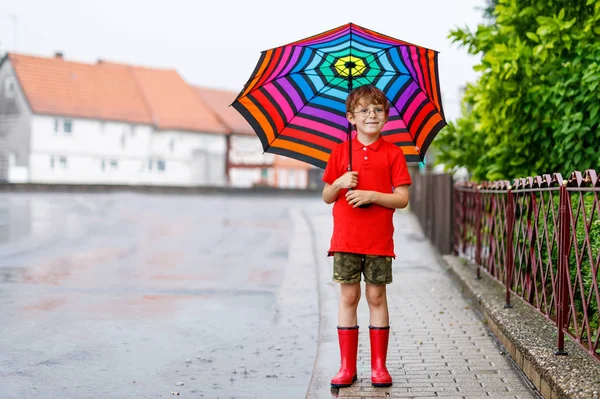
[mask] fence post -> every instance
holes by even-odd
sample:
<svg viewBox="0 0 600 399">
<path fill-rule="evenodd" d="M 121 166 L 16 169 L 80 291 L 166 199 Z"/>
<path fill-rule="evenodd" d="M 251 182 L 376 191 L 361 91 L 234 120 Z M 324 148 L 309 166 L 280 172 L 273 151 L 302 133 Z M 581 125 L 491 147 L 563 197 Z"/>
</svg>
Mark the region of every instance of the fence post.
<svg viewBox="0 0 600 399">
<path fill-rule="evenodd" d="M 462 242 L 462 251 L 463 255 L 466 255 L 467 235 L 467 210 L 468 194 L 470 194 L 466 191 L 463 191 L 462 198 L 462 222 L 463 228 L 462 235 L 463 233 Z"/>
<path fill-rule="evenodd" d="M 569 205 L 566 179 L 560 187 L 559 196 L 559 229 L 558 252 L 558 279 L 557 286 L 558 290 L 557 297 L 557 310 L 556 320 L 558 332 L 557 343 L 557 349 L 554 355 L 568 355 L 564 348 L 564 331 L 567 315 L 567 296 L 568 269 L 569 265 L 568 258 L 568 251 L 570 236 L 570 213 L 568 209 Z"/>
<path fill-rule="evenodd" d="M 459 255 L 459 249 L 460 241 L 459 237 L 460 231 L 458 226 L 454 226 L 454 224 L 459 224 L 461 220 L 458 213 L 458 206 L 460 202 L 460 193 L 455 183 L 452 187 L 454 199 L 452 207 L 453 215 L 454 213 L 453 222 L 453 253 L 455 256 Z"/>
<path fill-rule="evenodd" d="M 514 209 L 514 200 L 511 186 L 509 184 L 507 194 L 506 218 L 507 232 L 507 243 L 505 264 L 506 270 L 506 302 L 503 308 L 512 308 L 510 301 L 510 289 L 512 282 L 514 267 L 513 245 L 514 223 L 515 214 Z"/>
<path fill-rule="evenodd" d="M 481 195 L 480 190 L 481 186 L 477 187 L 475 202 L 476 204 L 476 240 L 475 261 L 477 266 L 476 273 L 476 278 L 481 280 L 481 274 L 480 270 L 481 266 L 481 250 L 482 245 L 481 228 L 482 210 L 482 206 Z"/>
</svg>

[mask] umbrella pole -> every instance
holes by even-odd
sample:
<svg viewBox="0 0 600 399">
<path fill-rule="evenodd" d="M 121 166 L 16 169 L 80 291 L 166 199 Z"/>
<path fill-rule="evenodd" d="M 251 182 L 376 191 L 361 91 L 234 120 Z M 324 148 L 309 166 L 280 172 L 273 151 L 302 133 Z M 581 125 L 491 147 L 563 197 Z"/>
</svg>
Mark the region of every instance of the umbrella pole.
<svg viewBox="0 0 600 399">
<path fill-rule="evenodd" d="M 352 136 L 351 138 L 352 126 L 351 124 L 348 120 L 347 134 L 349 157 L 348 171 L 352 171 Z M 348 79 L 348 90 L 349 96 L 353 89 L 352 80 L 351 68 L 349 68 Z"/>
<path fill-rule="evenodd" d="M 348 122 L 347 134 L 348 142 L 349 158 L 348 171 L 352 171 L 352 138 L 351 136 L 352 126 L 350 122 Z M 351 71 L 354 65 L 350 64 L 346 64 L 349 70 L 348 77 L 348 93 L 350 94 L 353 89 L 352 80 L 352 76 Z M 367 208 L 372 204 L 368 204 L 364 204 L 359 206 L 359 208 Z M 348 189 L 351 190 L 353 189 Z"/>
</svg>

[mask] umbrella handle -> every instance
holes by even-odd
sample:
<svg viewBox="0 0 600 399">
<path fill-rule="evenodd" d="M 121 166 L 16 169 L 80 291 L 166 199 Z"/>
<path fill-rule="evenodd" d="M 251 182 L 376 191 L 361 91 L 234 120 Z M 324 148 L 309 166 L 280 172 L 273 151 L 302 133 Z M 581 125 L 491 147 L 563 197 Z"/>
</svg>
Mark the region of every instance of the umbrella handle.
<svg viewBox="0 0 600 399">
<path fill-rule="evenodd" d="M 371 206 L 371 204 L 363 204 L 358 206 L 360 208 L 367 208 Z M 351 169 L 349 164 L 348 166 L 348 172 L 352 172 L 352 167 Z M 351 187 L 350 189 L 349 187 L 348 191 L 352 191 Z"/>
</svg>

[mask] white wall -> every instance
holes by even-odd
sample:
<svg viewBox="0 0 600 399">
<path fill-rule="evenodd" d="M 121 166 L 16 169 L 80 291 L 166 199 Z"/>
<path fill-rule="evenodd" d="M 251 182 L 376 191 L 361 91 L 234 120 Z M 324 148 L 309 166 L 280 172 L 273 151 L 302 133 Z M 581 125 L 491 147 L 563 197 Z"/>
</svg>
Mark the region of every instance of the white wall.
<svg viewBox="0 0 600 399">
<path fill-rule="evenodd" d="M 24 166 L 18 166 L 16 162 L 16 154 L 12 153 L 8 153 L 8 182 L 15 183 L 24 183 L 28 182 L 29 178 L 29 171 L 28 167 Z"/>
<path fill-rule="evenodd" d="M 148 125 L 136 125 L 120 122 L 104 122 L 96 120 L 34 115 L 32 119 L 30 161 L 30 181 L 49 183 L 96 183 L 135 184 L 144 172 L 152 131 L 152 127 Z M 65 132 L 65 122 L 71 122 L 71 133 Z"/>
<path fill-rule="evenodd" d="M 96 120 L 34 115 L 32 119 L 32 133 L 30 159 L 30 181 L 48 183 L 185 185 L 203 184 L 208 185 L 225 185 L 225 153 L 226 143 L 225 136 L 190 132 L 168 131 L 155 131 L 151 125 L 137 125 L 121 122 L 105 122 Z M 198 153 L 202 154 L 207 161 L 197 164 Z M 65 121 L 71 122 L 71 133 L 65 131 Z"/>
<path fill-rule="evenodd" d="M 149 157 L 159 159 L 164 159 L 166 163 L 165 171 L 159 175 L 161 184 L 190 185 L 201 185 L 222 186 L 226 184 L 225 169 L 226 135 L 168 130 L 157 132 L 153 135 Z"/>
<path fill-rule="evenodd" d="M 231 135 L 231 147 L 229 155 L 230 162 L 234 164 L 273 164 L 275 158 L 274 154 L 264 153 L 261 143 L 257 136 L 251 136 Z"/>
<path fill-rule="evenodd" d="M 267 170 L 266 176 L 263 175 L 262 168 L 230 168 L 230 179 L 232 187 L 241 187 L 245 188 L 255 186 L 253 185 L 259 184 L 270 185 L 269 175 L 272 174 L 272 170 L 269 167 Z"/>
<path fill-rule="evenodd" d="M 261 143 L 257 136 L 253 136 L 231 135 L 230 142 L 229 161 L 231 165 L 267 165 L 268 173 L 272 173 L 269 165 L 273 164 L 275 158 L 274 154 L 264 153 Z M 261 167 L 243 167 L 237 168 L 234 166 L 230 169 L 230 184 L 234 187 L 250 187 L 258 183 L 264 184 L 269 182 L 268 174 L 264 177 Z"/>
<path fill-rule="evenodd" d="M 281 168 L 277 170 L 277 176 L 276 187 L 281 188 L 299 189 L 303 189 L 307 188 L 307 182 L 308 174 L 307 170 L 303 169 L 285 168 Z"/>
</svg>

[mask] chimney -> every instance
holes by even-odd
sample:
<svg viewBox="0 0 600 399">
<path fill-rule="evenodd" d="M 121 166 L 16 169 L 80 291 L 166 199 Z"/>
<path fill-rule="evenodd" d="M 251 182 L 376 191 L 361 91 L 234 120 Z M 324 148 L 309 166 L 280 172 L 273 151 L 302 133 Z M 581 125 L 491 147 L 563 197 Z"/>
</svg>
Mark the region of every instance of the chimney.
<svg viewBox="0 0 600 399">
<path fill-rule="evenodd" d="M 55 58 L 58 59 L 63 59 L 64 57 L 64 56 L 63 52 L 55 52 Z"/>
</svg>

